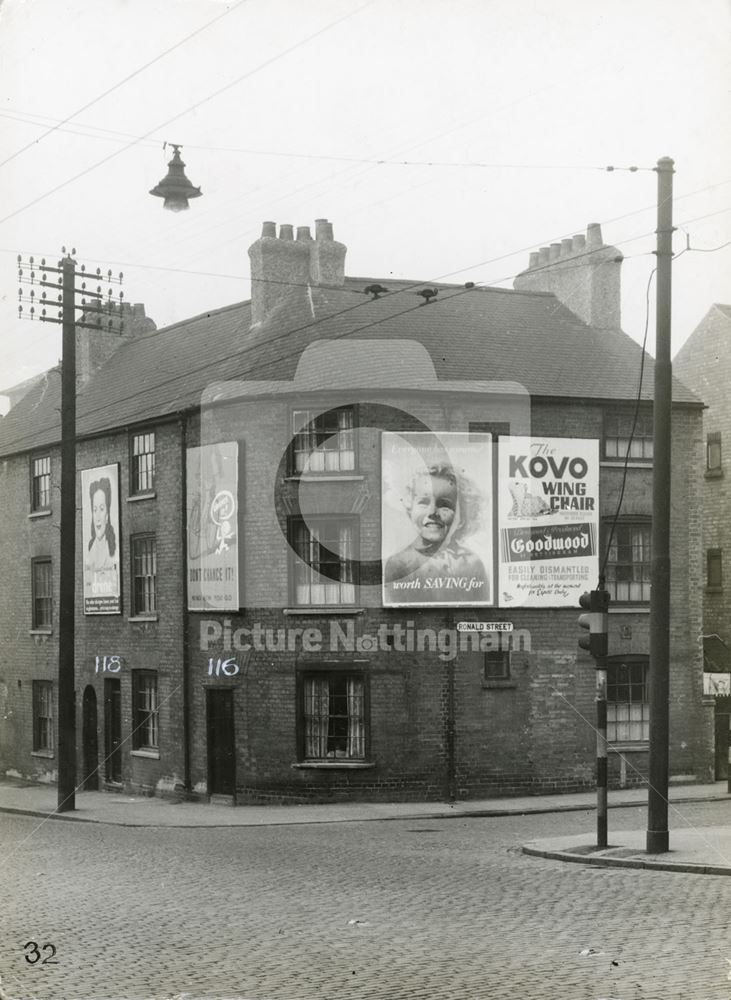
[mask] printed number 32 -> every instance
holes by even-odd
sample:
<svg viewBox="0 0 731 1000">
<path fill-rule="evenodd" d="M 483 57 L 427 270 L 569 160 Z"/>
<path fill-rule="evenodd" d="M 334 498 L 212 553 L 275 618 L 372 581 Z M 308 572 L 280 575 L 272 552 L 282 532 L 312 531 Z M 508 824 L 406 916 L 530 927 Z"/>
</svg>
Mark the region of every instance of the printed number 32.
<svg viewBox="0 0 731 1000">
<path fill-rule="evenodd" d="M 33 941 L 28 941 L 23 948 L 29 952 L 25 955 L 25 959 L 29 964 L 34 965 L 41 959 L 41 955 L 38 944 Z M 41 946 L 42 951 L 50 950 L 51 954 L 41 960 L 41 964 L 59 964 L 55 958 L 56 952 L 56 948 L 53 944 L 47 943 Z"/>
</svg>

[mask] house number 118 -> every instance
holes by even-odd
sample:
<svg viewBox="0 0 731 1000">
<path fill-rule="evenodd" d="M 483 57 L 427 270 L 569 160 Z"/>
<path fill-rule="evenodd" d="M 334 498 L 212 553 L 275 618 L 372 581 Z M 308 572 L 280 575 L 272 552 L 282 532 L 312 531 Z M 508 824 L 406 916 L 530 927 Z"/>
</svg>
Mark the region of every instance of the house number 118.
<svg viewBox="0 0 731 1000">
<path fill-rule="evenodd" d="M 114 655 L 108 656 L 106 655 L 102 657 L 96 655 L 96 664 L 95 673 L 104 672 L 118 673 L 121 668 L 121 659 L 119 655 Z"/>
</svg>

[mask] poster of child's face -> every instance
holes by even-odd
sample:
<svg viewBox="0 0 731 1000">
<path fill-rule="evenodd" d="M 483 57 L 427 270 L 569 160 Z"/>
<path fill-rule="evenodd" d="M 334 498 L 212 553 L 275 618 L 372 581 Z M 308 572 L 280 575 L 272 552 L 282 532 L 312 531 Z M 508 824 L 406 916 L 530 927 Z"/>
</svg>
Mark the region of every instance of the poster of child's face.
<svg viewBox="0 0 731 1000">
<path fill-rule="evenodd" d="M 81 471 L 82 532 L 81 537 L 85 614 L 121 614 L 119 500 L 119 465 L 115 464 Z"/>
<path fill-rule="evenodd" d="M 493 554 L 491 513 L 492 483 L 492 442 L 489 434 L 442 433 L 386 433 L 382 434 L 382 545 L 384 606 L 484 606 L 493 604 L 492 570 Z"/>
</svg>

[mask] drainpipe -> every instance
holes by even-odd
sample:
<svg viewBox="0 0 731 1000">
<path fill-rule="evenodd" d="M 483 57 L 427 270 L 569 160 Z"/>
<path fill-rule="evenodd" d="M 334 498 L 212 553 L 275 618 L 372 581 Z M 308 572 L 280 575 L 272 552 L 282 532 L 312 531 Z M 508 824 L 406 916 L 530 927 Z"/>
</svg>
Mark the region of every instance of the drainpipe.
<svg viewBox="0 0 731 1000">
<path fill-rule="evenodd" d="M 191 769 L 190 697 L 190 668 L 187 563 L 186 555 L 188 550 L 187 529 L 187 432 L 186 415 L 181 413 L 179 422 L 180 426 L 181 458 L 180 462 L 182 490 L 181 511 L 181 560 L 183 585 L 181 589 L 182 603 L 182 674 L 183 696 L 183 740 L 184 762 L 184 790 L 186 798 L 190 798 L 192 794 Z"/>
</svg>

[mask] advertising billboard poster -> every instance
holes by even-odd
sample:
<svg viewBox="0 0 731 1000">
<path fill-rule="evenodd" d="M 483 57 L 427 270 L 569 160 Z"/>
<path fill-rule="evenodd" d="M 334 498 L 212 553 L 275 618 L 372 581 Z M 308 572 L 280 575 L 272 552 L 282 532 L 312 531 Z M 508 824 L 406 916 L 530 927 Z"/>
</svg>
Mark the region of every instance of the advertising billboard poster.
<svg viewBox="0 0 731 1000">
<path fill-rule="evenodd" d="M 82 547 L 84 614 L 121 614 L 120 554 L 119 464 L 112 464 L 81 471 Z"/>
<path fill-rule="evenodd" d="M 417 432 L 400 434 L 384 431 L 382 439 L 382 545 L 384 606 L 487 606 L 493 603 L 492 569 L 493 559 L 491 516 L 492 488 L 492 443 L 490 434 L 443 433 Z"/>
<path fill-rule="evenodd" d="M 597 585 L 598 576 L 599 512 L 598 508 L 599 448 L 597 440 L 557 438 L 501 436 L 498 443 L 499 589 L 500 607 L 576 607 L 581 594 Z"/>
<path fill-rule="evenodd" d="M 222 442 L 187 449 L 186 499 L 187 503 L 187 576 L 189 610 L 239 610 L 238 497 L 238 442 Z"/>
</svg>

